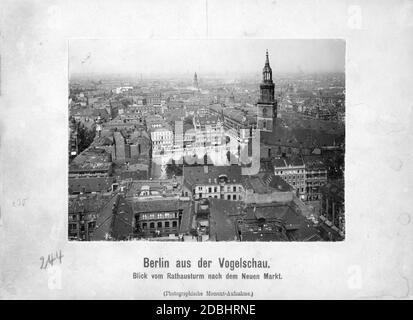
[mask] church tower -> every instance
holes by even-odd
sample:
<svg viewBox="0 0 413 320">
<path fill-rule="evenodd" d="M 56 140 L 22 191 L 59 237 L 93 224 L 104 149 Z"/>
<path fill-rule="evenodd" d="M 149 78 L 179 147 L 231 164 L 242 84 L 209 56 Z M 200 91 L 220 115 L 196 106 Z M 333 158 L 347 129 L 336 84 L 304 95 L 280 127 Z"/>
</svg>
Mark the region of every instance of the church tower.
<svg viewBox="0 0 413 320">
<path fill-rule="evenodd" d="M 193 82 L 193 87 L 199 90 L 199 87 L 197 74 L 195 71 Z"/>
<path fill-rule="evenodd" d="M 258 128 L 262 131 L 266 131 L 270 132 L 275 131 L 274 128 L 276 123 L 277 111 L 277 102 L 274 97 L 274 84 L 272 80 L 272 70 L 269 63 L 268 50 L 266 52 L 266 58 L 265 65 L 263 69 L 263 79 L 260 85 L 260 97 L 257 103 L 257 124 Z"/>
</svg>

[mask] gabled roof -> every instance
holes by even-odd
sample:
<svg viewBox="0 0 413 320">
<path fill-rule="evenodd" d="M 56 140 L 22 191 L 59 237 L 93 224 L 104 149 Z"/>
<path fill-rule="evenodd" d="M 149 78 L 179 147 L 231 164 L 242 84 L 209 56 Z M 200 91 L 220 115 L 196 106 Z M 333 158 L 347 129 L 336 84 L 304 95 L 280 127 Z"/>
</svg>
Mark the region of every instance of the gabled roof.
<svg viewBox="0 0 413 320">
<path fill-rule="evenodd" d="M 130 204 L 120 195 L 116 195 L 110 199 L 110 200 L 99 212 L 96 222 L 96 226 L 91 235 L 91 241 L 108 240 L 109 235 L 113 240 L 125 240 L 133 231 L 133 213 Z"/>
<path fill-rule="evenodd" d="M 111 227 L 111 235 L 113 239 L 119 240 L 123 240 L 133 233 L 133 211 L 131 205 L 121 196 L 119 196 L 116 209 L 116 213 L 113 217 Z"/>
</svg>

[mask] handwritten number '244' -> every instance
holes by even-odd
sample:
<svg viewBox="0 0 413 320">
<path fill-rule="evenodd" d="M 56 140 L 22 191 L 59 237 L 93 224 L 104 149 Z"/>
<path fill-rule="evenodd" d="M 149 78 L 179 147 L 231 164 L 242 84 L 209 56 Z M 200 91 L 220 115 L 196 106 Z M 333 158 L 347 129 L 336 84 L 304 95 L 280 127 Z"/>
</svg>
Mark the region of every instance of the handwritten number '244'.
<svg viewBox="0 0 413 320">
<path fill-rule="evenodd" d="M 53 266 L 54 262 L 57 261 L 61 264 L 62 262 L 63 254 L 62 256 L 61 249 L 54 254 L 53 253 L 49 254 L 48 255 L 46 260 L 44 256 L 40 257 L 41 263 L 40 269 L 47 269 L 48 265 Z"/>
</svg>

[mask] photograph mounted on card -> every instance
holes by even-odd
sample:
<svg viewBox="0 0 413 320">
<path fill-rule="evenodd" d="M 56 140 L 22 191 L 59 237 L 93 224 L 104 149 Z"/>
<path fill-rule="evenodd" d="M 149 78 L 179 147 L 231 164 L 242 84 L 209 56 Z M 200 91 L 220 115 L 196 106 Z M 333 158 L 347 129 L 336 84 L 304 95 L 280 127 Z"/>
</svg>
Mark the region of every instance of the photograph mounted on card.
<svg viewBox="0 0 413 320">
<path fill-rule="evenodd" d="M 344 199 L 345 101 L 345 41 L 333 39 L 277 40 L 156 40 L 72 39 L 69 43 L 69 132 L 69 239 L 83 241 L 217 241 L 341 241 L 345 238 Z"/>
</svg>

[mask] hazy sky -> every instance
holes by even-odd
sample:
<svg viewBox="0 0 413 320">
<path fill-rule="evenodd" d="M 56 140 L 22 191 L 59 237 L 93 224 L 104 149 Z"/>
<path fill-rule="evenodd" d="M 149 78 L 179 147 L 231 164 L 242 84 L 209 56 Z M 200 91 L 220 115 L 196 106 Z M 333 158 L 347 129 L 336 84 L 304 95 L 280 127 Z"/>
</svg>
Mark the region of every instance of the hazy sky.
<svg viewBox="0 0 413 320">
<path fill-rule="evenodd" d="M 270 63 L 274 73 L 299 72 L 322 72 L 339 71 L 344 72 L 345 56 L 345 40 L 200 40 L 162 40 L 104 39 L 94 40 L 80 39 L 69 41 L 69 63 L 70 73 L 133 73 L 146 75 L 151 74 L 192 74 L 196 72 L 200 74 L 223 74 L 256 73 L 261 71 L 265 61 L 265 50 L 269 49 Z"/>
</svg>

